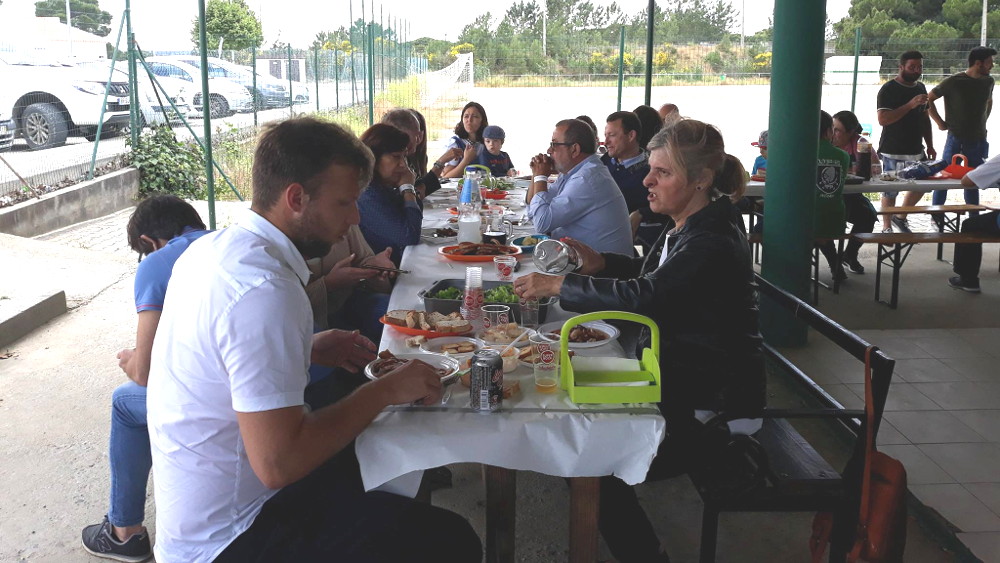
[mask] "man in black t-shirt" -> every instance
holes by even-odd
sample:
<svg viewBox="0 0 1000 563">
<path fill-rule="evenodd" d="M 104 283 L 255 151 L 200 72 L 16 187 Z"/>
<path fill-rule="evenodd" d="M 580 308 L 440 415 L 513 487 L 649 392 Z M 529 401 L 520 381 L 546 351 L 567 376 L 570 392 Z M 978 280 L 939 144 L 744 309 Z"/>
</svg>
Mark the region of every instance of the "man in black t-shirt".
<svg viewBox="0 0 1000 563">
<path fill-rule="evenodd" d="M 941 130 L 948 131 L 942 158 L 949 162 L 954 154 L 964 154 L 968 160 L 966 165 L 974 168 L 983 163 L 988 156 L 986 121 L 991 112 L 994 81 L 990 74 L 997 52 L 994 48 L 980 46 L 972 49 L 968 57 L 969 66 L 966 71 L 952 75 L 933 88 L 928 98 L 930 116 Z M 967 189 L 964 194 L 966 204 L 979 204 L 979 190 Z M 946 190 L 936 190 L 931 201 L 936 205 L 945 204 Z M 942 119 L 935 107 L 934 100 L 944 98 L 946 120 Z"/>
<path fill-rule="evenodd" d="M 924 85 L 918 81 L 922 73 L 922 54 L 916 50 L 904 52 L 900 57 L 897 76 L 883 85 L 878 94 L 877 101 L 878 120 L 883 129 L 878 150 L 885 171 L 901 169 L 906 161 L 918 161 L 924 158 L 924 142 L 927 157 L 932 159 L 936 156 L 927 109 L 928 95 Z M 905 216 L 883 215 L 883 232 L 891 232 L 893 224 L 902 232 L 911 232 Z M 923 196 L 922 192 L 905 192 L 902 206 L 912 206 Z M 894 206 L 897 192 L 884 192 L 881 201 L 882 207 Z"/>
</svg>

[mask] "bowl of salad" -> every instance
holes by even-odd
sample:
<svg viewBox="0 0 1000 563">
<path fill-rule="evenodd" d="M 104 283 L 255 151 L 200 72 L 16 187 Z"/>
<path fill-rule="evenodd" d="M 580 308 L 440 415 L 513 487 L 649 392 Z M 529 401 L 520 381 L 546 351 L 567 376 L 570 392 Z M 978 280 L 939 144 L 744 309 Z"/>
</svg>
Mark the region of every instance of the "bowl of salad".
<svg viewBox="0 0 1000 563">
<path fill-rule="evenodd" d="M 445 279 L 436 281 L 426 288 L 418 292 L 418 297 L 423 300 L 425 312 L 438 312 L 445 315 L 455 312 L 460 312 L 464 291 L 465 279 Z M 490 281 L 483 280 L 484 304 L 502 304 L 510 306 L 514 322 L 520 322 L 520 306 L 518 296 L 514 293 L 512 284 L 507 282 Z M 544 322 L 549 305 L 556 302 L 557 298 L 551 297 L 539 300 L 538 314 L 539 322 Z"/>
</svg>

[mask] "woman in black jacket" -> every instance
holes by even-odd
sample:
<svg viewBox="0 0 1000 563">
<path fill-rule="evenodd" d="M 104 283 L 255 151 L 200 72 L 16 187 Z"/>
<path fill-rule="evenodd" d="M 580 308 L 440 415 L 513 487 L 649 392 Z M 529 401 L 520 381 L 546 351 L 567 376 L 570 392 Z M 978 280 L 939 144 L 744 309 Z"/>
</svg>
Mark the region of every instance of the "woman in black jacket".
<svg viewBox="0 0 1000 563">
<path fill-rule="evenodd" d="M 648 315 L 656 321 L 661 335 L 660 359 L 663 391 L 659 407 L 667 422 L 667 435 L 646 477 L 651 480 L 682 474 L 695 467 L 706 448 L 718 443 L 704 434 L 694 411 L 756 412 L 763 407 L 765 381 L 754 277 L 747 240 L 736 224 L 732 201 L 741 197 L 745 187 L 745 171 L 737 159 L 725 152 L 721 135 L 715 127 L 695 120 L 684 120 L 657 133 L 649 143 L 651 171 L 644 181 L 652 211 L 669 216 L 670 220 L 646 259 L 597 252 L 576 241 L 567 241 L 581 255 L 583 266 L 578 273 L 564 276 L 533 274 L 516 279 L 515 292 L 524 297 L 560 296 L 563 309 L 579 312 L 622 310 Z M 631 487 L 615 477 L 604 477 L 601 483 L 600 530 L 615 557 L 623 562 L 668 560 Z"/>
</svg>

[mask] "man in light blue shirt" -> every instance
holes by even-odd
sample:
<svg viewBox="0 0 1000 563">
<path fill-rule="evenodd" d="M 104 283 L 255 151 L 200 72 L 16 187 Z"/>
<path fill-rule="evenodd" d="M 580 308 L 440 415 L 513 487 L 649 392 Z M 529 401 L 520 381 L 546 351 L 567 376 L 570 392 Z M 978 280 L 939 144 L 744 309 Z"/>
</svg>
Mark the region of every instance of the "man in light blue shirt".
<svg viewBox="0 0 1000 563">
<path fill-rule="evenodd" d="M 555 238 L 569 237 L 580 241 L 599 252 L 610 252 L 628 255 L 633 255 L 632 238 L 626 202 L 614 179 L 606 167 L 596 155 L 596 141 L 592 130 L 584 121 L 569 119 L 557 122 L 547 153 L 534 156 L 530 164 L 534 178 L 526 198 L 528 205 L 527 212 L 539 233 L 546 233 Z M 549 187 L 547 177 L 554 171 L 559 172 L 559 178 Z"/>
</svg>

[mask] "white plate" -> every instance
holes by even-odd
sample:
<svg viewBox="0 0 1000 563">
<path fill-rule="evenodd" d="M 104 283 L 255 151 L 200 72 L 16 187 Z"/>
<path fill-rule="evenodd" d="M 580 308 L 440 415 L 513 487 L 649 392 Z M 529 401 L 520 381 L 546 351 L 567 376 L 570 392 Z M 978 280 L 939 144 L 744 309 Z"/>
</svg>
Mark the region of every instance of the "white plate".
<svg viewBox="0 0 1000 563">
<path fill-rule="evenodd" d="M 441 354 L 459 359 L 463 359 L 471 356 L 475 352 L 461 353 L 450 353 L 442 352 L 441 347 L 448 344 L 454 344 L 467 342 L 471 343 L 475 346 L 475 350 L 480 350 L 483 346 L 483 342 L 475 338 L 467 337 L 441 337 L 428 340 L 420 345 L 420 348 L 423 352 L 433 354 Z"/>
<path fill-rule="evenodd" d="M 406 360 L 418 359 L 438 369 L 443 369 L 448 370 L 446 374 L 441 376 L 441 380 L 442 384 L 450 384 L 456 380 L 460 369 L 460 362 L 454 358 L 442 354 L 424 353 L 401 353 L 395 355 L 398 359 Z M 365 366 L 364 373 L 371 380 L 377 379 L 372 370 L 373 366 L 386 360 L 378 358 Z"/>
<path fill-rule="evenodd" d="M 608 334 L 608 338 L 603 341 L 579 343 L 569 342 L 567 346 L 571 349 L 592 348 L 604 345 L 618 338 L 620 331 L 612 325 L 601 321 L 586 322 L 581 325 L 590 328 L 601 331 Z M 546 334 L 551 332 L 560 331 L 565 321 L 556 321 L 541 325 L 538 330 L 541 334 Z"/>
</svg>

